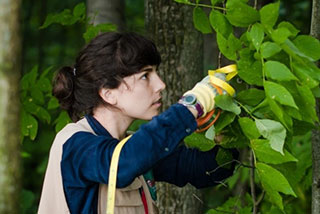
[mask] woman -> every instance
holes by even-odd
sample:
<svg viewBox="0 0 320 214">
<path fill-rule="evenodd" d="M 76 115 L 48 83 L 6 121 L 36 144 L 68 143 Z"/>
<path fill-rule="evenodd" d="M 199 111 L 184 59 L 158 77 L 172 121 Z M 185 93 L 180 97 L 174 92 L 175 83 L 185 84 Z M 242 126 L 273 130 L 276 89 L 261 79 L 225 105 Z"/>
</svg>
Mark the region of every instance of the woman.
<svg viewBox="0 0 320 214">
<path fill-rule="evenodd" d="M 213 108 L 213 103 L 208 101 L 214 99 L 214 92 L 209 84 L 202 82 L 184 95 L 178 103 L 173 105 L 166 111 L 158 115 L 161 104 L 161 93 L 166 86 L 159 77 L 156 70 L 160 62 L 160 56 L 154 44 L 142 36 L 131 33 L 104 33 L 92 40 L 80 53 L 73 68 L 64 66 L 57 74 L 54 82 L 53 93 L 58 99 L 62 108 L 67 110 L 74 123 L 69 124 L 58 133 L 51 148 L 49 160 L 38 213 L 105 213 L 106 207 L 106 197 L 110 162 L 113 151 L 118 142 L 126 136 L 126 130 L 135 119 L 151 120 L 132 135 L 121 151 L 118 167 L 115 213 L 158 213 L 154 202 L 156 198 L 154 181 L 165 181 L 180 186 L 190 183 L 196 187 L 200 188 L 214 185 L 232 174 L 232 170 L 220 168 L 212 174 L 206 172 L 217 168 L 215 157 L 217 148 L 207 152 L 201 152 L 193 149 L 189 149 L 179 144 L 186 136 L 191 134 L 197 127 L 196 118 L 204 115 Z"/>
</svg>

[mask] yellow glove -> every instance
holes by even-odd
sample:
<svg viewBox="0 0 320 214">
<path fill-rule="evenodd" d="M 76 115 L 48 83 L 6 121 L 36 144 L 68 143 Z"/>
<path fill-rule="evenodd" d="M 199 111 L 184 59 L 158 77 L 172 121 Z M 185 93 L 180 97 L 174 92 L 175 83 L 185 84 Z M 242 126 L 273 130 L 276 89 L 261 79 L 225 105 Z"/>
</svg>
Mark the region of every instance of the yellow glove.
<svg viewBox="0 0 320 214">
<path fill-rule="evenodd" d="M 217 93 L 217 92 L 216 88 L 211 85 L 209 81 L 210 81 L 210 77 L 208 76 L 207 76 L 204 78 L 194 86 L 194 88 L 186 92 L 183 96 L 189 95 L 192 94 L 196 96 L 197 100 L 200 104 L 202 107 L 204 113 L 203 114 L 201 117 L 203 117 L 214 108 L 214 99 Z"/>
</svg>

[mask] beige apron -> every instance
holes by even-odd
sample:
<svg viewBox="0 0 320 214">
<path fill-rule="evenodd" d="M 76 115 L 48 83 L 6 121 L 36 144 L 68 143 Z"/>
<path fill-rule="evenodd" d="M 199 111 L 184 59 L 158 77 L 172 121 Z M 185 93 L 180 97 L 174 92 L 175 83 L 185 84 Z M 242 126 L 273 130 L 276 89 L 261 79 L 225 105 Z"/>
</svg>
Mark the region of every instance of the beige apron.
<svg viewBox="0 0 320 214">
<path fill-rule="evenodd" d="M 63 144 L 75 133 L 81 131 L 91 132 L 95 134 L 85 118 L 84 118 L 75 123 L 69 124 L 58 133 L 54 141 L 50 150 L 49 160 L 45 176 L 38 212 L 40 214 L 70 214 L 66 201 L 63 188 L 60 164 L 61 164 Z M 115 214 L 144 214 L 144 207 L 140 195 L 139 188 L 142 187 L 145 193 L 149 214 L 157 214 L 158 210 L 155 203 L 152 199 L 147 185 L 143 177 L 144 176 L 139 176 L 127 187 L 116 190 L 115 209 Z M 106 214 L 107 190 L 107 185 L 100 183 L 98 201 L 98 214 Z"/>
</svg>

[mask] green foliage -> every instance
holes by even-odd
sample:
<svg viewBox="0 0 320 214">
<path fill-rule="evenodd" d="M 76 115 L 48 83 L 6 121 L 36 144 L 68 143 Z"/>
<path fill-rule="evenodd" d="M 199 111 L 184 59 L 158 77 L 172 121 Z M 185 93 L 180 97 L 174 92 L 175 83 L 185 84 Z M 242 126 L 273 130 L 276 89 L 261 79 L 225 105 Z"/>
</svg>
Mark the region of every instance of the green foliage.
<svg viewBox="0 0 320 214">
<path fill-rule="evenodd" d="M 209 18 L 204 17 L 204 13 L 193 16 L 195 27 L 203 33 L 209 33 L 213 30 L 216 35 L 218 47 L 223 56 L 237 64 L 238 76 L 248 85 L 237 91 L 234 98 L 227 95 L 218 95 L 215 99 L 215 107 L 224 111 L 209 133 L 203 136 L 212 140 L 215 135 L 225 135 L 225 141 L 221 145 L 228 148 L 238 148 L 237 141 L 243 141 L 242 145 L 247 145 L 254 155 L 254 166 L 259 178 L 253 181 L 260 191 L 265 192 L 266 196 L 260 205 L 262 213 L 294 213 L 302 208 L 290 202 L 305 199 L 311 185 L 309 171 L 311 164 L 309 155 L 308 164 L 305 164 L 305 157 L 300 150 L 310 142 L 303 142 L 298 148 L 294 140 L 298 135 L 310 132 L 318 119 L 316 113 L 316 104 L 315 100 L 319 95 L 320 70 L 315 64 L 320 58 L 320 41 L 308 35 L 301 35 L 299 30 L 291 23 L 287 21 L 278 22 L 280 11 L 280 1 L 267 4 L 258 10 L 249 5 L 247 0 L 227 0 L 224 8 L 217 7 L 222 2 L 212 0 L 210 5 L 183 3 L 194 6 L 200 11 L 202 6 L 211 8 Z M 221 206 L 222 210 L 217 209 L 211 210 L 207 213 L 218 213 L 233 212 L 232 206 L 227 206 L 231 199 Z M 305 187 L 298 183 L 303 180 L 307 181 Z M 241 35 L 235 35 L 236 29 Z M 219 162 L 223 161 L 220 154 Z M 241 213 L 238 208 L 236 213 Z M 250 207 L 247 213 L 251 213 Z M 208 19 L 210 24 L 208 28 Z M 234 200 L 233 207 L 236 203 Z"/>
<path fill-rule="evenodd" d="M 258 160 L 264 162 L 264 163 L 275 164 L 279 164 L 287 162 L 297 162 L 298 160 L 291 154 L 285 149 L 284 150 L 284 154 L 282 154 L 274 150 L 271 146 L 268 140 L 259 139 L 255 139 L 251 141 L 251 147 L 253 150 Z"/>
<path fill-rule="evenodd" d="M 230 96 L 225 94 L 226 95 L 220 95 L 215 97 L 215 105 L 223 110 L 227 111 L 232 112 L 237 115 L 239 115 L 241 112 L 241 110 L 239 106 L 234 102 Z"/>
<path fill-rule="evenodd" d="M 87 26 L 86 32 L 84 32 L 83 37 L 87 43 L 101 32 L 117 31 L 117 27 L 113 24 L 103 23 L 105 24 L 100 24 L 96 25 L 90 24 L 90 17 L 86 17 L 86 7 L 84 3 L 78 3 L 74 8 L 72 12 L 70 9 L 66 9 L 59 13 L 52 14 L 48 14 L 44 23 L 40 28 L 41 29 L 47 28 L 49 26 L 55 23 L 67 26 L 69 25 L 73 25 L 78 22 L 86 24 Z"/>
<path fill-rule="evenodd" d="M 73 11 L 69 10 L 71 9 L 66 9 L 61 12 L 57 14 L 49 14 L 46 18 L 45 22 L 44 23 L 40 28 L 41 29 L 43 29 L 54 23 L 57 23 L 63 25 L 72 25 L 79 21 L 84 21 L 86 16 L 86 8 L 84 3 L 80 3 L 74 7 Z"/>
<path fill-rule="evenodd" d="M 231 197 L 222 205 L 214 209 L 209 210 L 206 214 L 220 214 L 231 213 L 246 214 L 250 214 L 251 212 L 252 206 L 249 201 L 250 201 L 249 197 L 247 194 L 245 198 L 247 203 L 249 203 L 249 205 L 247 206 L 242 206 L 241 201 L 239 198 L 235 197 Z"/>
<path fill-rule="evenodd" d="M 208 151 L 214 147 L 215 145 L 213 141 L 205 137 L 205 135 L 201 133 L 195 133 L 185 138 L 184 141 L 187 146 L 191 148 L 196 148 L 200 150 L 201 151 Z"/>
<path fill-rule="evenodd" d="M 193 20 L 195 28 L 200 31 L 204 34 L 211 33 L 212 31 L 211 29 L 209 20 L 207 16 L 203 10 L 199 7 L 195 7 L 193 11 Z"/>
</svg>

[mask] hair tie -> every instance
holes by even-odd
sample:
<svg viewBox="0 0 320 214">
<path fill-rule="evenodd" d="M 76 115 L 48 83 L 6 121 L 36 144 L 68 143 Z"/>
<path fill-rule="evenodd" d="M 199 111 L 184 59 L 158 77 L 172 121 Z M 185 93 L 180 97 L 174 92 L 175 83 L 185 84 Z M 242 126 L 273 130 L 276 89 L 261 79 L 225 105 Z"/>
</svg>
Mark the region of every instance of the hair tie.
<svg viewBox="0 0 320 214">
<path fill-rule="evenodd" d="M 73 71 L 73 75 L 76 76 L 76 68 L 74 66 Z"/>
</svg>

